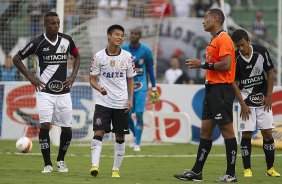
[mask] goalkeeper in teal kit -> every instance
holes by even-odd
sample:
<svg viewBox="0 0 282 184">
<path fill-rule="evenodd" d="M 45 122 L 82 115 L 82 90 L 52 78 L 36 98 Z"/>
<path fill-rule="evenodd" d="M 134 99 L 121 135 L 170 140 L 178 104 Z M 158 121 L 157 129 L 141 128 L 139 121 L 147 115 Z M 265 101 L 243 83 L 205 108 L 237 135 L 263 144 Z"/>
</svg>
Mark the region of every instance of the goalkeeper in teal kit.
<svg viewBox="0 0 282 184">
<path fill-rule="evenodd" d="M 133 107 L 129 115 L 129 120 L 130 128 L 135 138 L 135 142 L 134 151 L 140 151 L 140 143 L 144 124 L 143 119 L 143 114 L 145 110 L 146 100 L 146 96 L 148 88 L 147 74 L 149 74 L 150 81 L 152 86 L 152 91 L 150 95 L 150 98 L 154 104 L 159 100 L 159 95 L 157 91 L 155 83 L 155 79 L 153 65 L 153 60 L 152 53 L 151 49 L 147 46 L 139 42 L 142 34 L 141 30 L 137 28 L 130 31 L 130 44 L 125 44 L 127 45 L 122 46 L 122 49 L 129 51 L 133 57 L 137 75 L 134 78 L 134 96 Z M 136 113 L 136 125 L 132 118 L 132 113 Z"/>
</svg>

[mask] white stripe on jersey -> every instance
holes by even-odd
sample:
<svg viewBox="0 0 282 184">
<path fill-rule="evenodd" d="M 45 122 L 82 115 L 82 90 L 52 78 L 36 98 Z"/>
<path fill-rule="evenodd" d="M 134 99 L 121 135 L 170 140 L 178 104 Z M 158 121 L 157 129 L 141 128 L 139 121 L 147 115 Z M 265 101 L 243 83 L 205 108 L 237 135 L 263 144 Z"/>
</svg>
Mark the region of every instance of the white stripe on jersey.
<svg viewBox="0 0 282 184">
<path fill-rule="evenodd" d="M 94 75 L 98 76 L 99 80 L 98 82 L 100 86 L 105 88 L 107 91 L 107 95 L 104 96 L 98 92 L 97 95 L 96 104 L 111 108 L 122 109 L 126 108 L 128 99 L 127 78 L 135 77 L 136 73 L 132 56 L 128 51 L 122 50 L 119 55 L 109 56 L 106 52 L 106 48 L 96 53 L 95 57 L 91 61 L 90 75 Z"/>
<path fill-rule="evenodd" d="M 62 37 L 61 36 L 61 40 L 60 44 L 57 49 L 56 53 L 66 53 L 67 50 L 70 44 L 70 42 L 66 39 Z"/>
<path fill-rule="evenodd" d="M 48 65 L 42 74 L 41 77 L 44 83 L 47 83 L 51 78 L 57 70 L 59 66 L 60 65 Z"/>
</svg>

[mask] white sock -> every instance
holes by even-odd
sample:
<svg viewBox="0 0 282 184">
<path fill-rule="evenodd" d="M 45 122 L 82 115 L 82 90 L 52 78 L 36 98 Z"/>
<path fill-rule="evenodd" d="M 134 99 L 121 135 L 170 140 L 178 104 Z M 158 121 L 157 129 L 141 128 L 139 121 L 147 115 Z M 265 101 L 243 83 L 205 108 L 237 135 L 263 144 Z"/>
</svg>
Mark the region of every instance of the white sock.
<svg viewBox="0 0 282 184">
<path fill-rule="evenodd" d="M 120 144 L 115 142 L 114 149 L 114 163 L 112 171 L 113 170 L 119 170 L 120 167 L 123 159 L 124 158 L 125 148 L 125 143 Z"/>
<path fill-rule="evenodd" d="M 91 146 L 91 150 L 92 162 L 92 166 L 99 166 L 100 156 L 102 148 L 102 142 L 96 139 L 92 139 Z"/>
</svg>

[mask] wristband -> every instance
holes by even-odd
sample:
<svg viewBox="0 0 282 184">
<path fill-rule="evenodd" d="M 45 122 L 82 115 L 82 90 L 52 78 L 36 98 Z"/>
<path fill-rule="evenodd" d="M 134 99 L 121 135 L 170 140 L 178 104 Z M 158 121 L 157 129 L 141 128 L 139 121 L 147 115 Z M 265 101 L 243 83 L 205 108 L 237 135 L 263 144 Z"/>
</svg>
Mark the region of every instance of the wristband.
<svg viewBox="0 0 282 184">
<path fill-rule="evenodd" d="M 202 62 L 201 67 L 203 69 L 214 70 L 214 63 L 206 62 Z"/>
</svg>

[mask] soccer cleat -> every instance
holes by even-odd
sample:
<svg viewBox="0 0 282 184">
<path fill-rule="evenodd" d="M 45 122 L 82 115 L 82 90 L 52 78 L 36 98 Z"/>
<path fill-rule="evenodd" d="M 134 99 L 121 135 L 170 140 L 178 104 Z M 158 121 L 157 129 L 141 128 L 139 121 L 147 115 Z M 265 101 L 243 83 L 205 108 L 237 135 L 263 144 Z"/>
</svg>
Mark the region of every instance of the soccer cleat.
<svg viewBox="0 0 282 184">
<path fill-rule="evenodd" d="M 129 147 L 133 148 L 135 144 L 135 137 L 132 137 L 132 138 L 129 143 Z"/>
<path fill-rule="evenodd" d="M 48 166 L 45 166 L 43 170 L 40 172 L 45 173 L 51 173 L 53 171 L 53 167 L 50 165 L 46 165 Z"/>
<path fill-rule="evenodd" d="M 97 166 L 92 166 L 90 170 L 90 174 L 95 177 L 99 174 L 99 167 Z"/>
<path fill-rule="evenodd" d="M 220 176 L 218 180 L 215 181 L 219 182 L 237 182 L 237 180 L 236 176 L 231 176 L 226 174 L 222 176 Z"/>
<path fill-rule="evenodd" d="M 120 178 L 120 175 L 119 170 L 112 170 L 112 177 L 116 178 Z"/>
<path fill-rule="evenodd" d="M 244 177 L 252 177 L 252 171 L 249 167 L 248 169 L 245 169 L 244 172 Z"/>
<path fill-rule="evenodd" d="M 272 167 L 268 170 L 267 170 L 266 174 L 267 176 L 276 177 L 280 177 L 280 174 L 273 168 L 275 167 Z"/>
<path fill-rule="evenodd" d="M 141 150 L 141 149 L 140 145 L 135 145 L 133 150 L 136 152 L 140 152 Z"/>
<path fill-rule="evenodd" d="M 63 161 L 57 161 L 57 165 L 59 173 L 60 172 L 68 172 L 68 169 L 66 163 Z"/>
<path fill-rule="evenodd" d="M 202 181 L 202 172 L 198 173 L 198 174 L 190 170 L 185 170 L 183 173 L 179 174 L 175 174 L 174 177 L 181 180 L 190 181 Z"/>
</svg>

